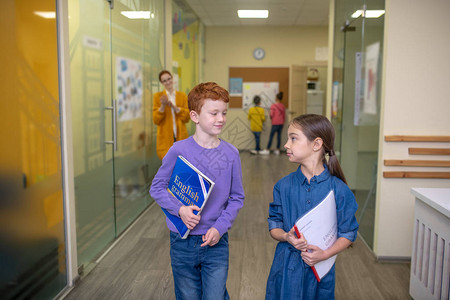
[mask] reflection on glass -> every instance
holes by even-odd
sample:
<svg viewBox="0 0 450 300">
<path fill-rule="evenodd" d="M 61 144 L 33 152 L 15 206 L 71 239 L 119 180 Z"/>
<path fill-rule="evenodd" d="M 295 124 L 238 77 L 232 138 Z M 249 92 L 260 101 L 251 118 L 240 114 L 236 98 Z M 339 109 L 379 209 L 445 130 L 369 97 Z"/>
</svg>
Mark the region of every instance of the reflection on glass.
<svg viewBox="0 0 450 300">
<path fill-rule="evenodd" d="M 69 24 L 71 59 L 71 76 L 73 136 L 74 152 L 78 263 L 81 270 L 89 270 L 92 262 L 117 236 L 125 230 L 148 205 L 151 200 L 148 192 L 152 177 L 160 165 L 160 160 L 156 157 L 154 128 L 151 119 L 151 100 L 152 90 L 158 88 L 158 74 L 162 66 L 162 59 L 164 52 L 164 2 L 156 0 L 128 1 L 115 1 L 112 10 L 107 1 L 69 0 Z M 151 12 L 148 18 L 130 18 L 128 13 L 137 11 Z"/>
<path fill-rule="evenodd" d="M 357 217 L 360 224 L 359 232 L 369 246 L 373 247 L 377 168 L 380 102 L 381 64 L 379 63 L 381 59 L 384 23 L 384 16 L 368 19 L 361 16 L 353 20 L 351 15 L 365 6 L 369 10 L 384 10 L 384 0 L 362 0 L 342 1 L 336 1 L 334 59 L 332 107 L 333 107 L 332 122 L 336 129 L 336 147 L 339 151 L 340 160 L 350 188 L 354 191 L 359 207 Z"/>
<path fill-rule="evenodd" d="M 0 154 L 0 299 L 52 299 L 66 286 L 66 271 L 61 156 L 60 118 L 59 111 L 56 18 L 43 18 L 34 11 L 46 11 L 55 14 L 55 1 L 17 1 L 7 0 L 0 3 L 2 23 L 0 35 L 1 42 L 2 74 L 1 85 L 4 99 L 0 102 L 0 134 L 2 141 Z"/>
<path fill-rule="evenodd" d="M 144 76 L 146 68 L 152 61 L 158 61 L 159 66 L 159 60 L 151 57 L 157 53 L 150 51 L 150 45 L 158 44 L 159 38 L 156 28 L 159 28 L 160 14 L 153 2 L 141 0 L 133 2 L 133 4 L 118 1 L 111 12 L 112 32 L 111 48 L 112 52 L 112 75 L 113 97 L 116 101 L 117 111 L 116 127 L 117 131 L 117 149 L 114 153 L 114 180 L 116 231 L 117 235 L 124 231 L 148 205 L 151 201 L 148 192 L 151 181 L 149 174 L 149 163 L 146 159 L 146 147 L 149 132 L 146 132 L 146 122 L 151 122 L 151 119 L 146 119 L 146 110 L 151 110 L 151 107 L 146 107 L 146 97 L 152 97 L 146 90 L 146 80 L 150 79 Z M 155 14 L 155 18 L 137 19 L 131 19 L 122 15 L 121 11 L 150 11 Z M 153 27 L 153 31 L 148 31 Z"/>
<path fill-rule="evenodd" d="M 111 140 L 112 132 L 111 126 L 112 118 L 111 111 L 104 109 L 111 104 L 111 80 L 109 75 L 110 71 L 109 4 L 105 1 L 74 1 L 69 1 L 69 31 L 71 55 L 70 67 L 71 73 L 71 96 L 73 131 L 74 174 L 76 206 L 77 244 L 78 263 L 81 268 L 88 268 L 89 264 L 114 238 L 115 234 L 112 174 L 113 170 L 112 155 L 112 146 L 104 144 L 106 140 Z"/>
<path fill-rule="evenodd" d="M 172 50 L 173 68 L 170 70 L 174 77 L 174 86 L 176 90 L 183 92 L 188 95 L 191 89 L 198 84 L 200 75 L 198 71 L 200 56 L 200 51 L 203 45 L 200 38 L 202 29 L 198 18 L 192 10 L 181 0 L 172 1 L 172 11 L 173 15 L 172 22 Z M 192 122 L 186 123 L 189 134 L 193 134 L 195 128 Z"/>
<path fill-rule="evenodd" d="M 172 11 L 173 15 L 172 22 L 172 42 L 173 60 L 174 62 L 172 71 L 169 69 L 174 76 L 174 83 L 175 89 L 188 94 L 193 87 L 198 84 L 199 35 L 200 31 L 198 18 L 189 7 L 184 4 L 184 1 L 176 0 L 172 2 Z"/>
</svg>

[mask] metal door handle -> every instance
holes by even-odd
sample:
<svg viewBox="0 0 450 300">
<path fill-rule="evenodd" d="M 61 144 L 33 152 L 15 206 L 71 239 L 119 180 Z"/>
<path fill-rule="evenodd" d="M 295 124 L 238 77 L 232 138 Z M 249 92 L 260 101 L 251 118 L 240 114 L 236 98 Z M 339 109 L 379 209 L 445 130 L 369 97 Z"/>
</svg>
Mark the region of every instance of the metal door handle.
<svg viewBox="0 0 450 300">
<path fill-rule="evenodd" d="M 113 140 L 111 141 L 105 141 L 106 144 L 112 144 L 114 148 L 114 152 L 115 150 L 117 153 L 118 148 L 117 143 L 117 123 L 116 104 L 116 100 L 113 100 L 113 106 L 108 106 L 104 108 L 107 110 L 112 110 L 113 116 Z"/>
</svg>

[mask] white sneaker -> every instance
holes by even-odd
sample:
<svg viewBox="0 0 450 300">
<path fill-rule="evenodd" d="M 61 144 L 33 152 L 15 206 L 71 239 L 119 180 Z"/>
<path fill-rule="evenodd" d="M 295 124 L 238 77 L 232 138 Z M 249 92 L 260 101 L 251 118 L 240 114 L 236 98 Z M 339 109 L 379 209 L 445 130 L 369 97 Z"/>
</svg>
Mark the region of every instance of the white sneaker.
<svg viewBox="0 0 450 300">
<path fill-rule="evenodd" d="M 280 152 L 277 148 L 275 151 L 274 149 L 274 154 L 277 155 L 281 154 L 280 153 Z"/>
<path fill-rule="evenodd" d="M 256 150 L 250 150 L 250 153 L 254 155 L 257 155 L 258 153 L 258 151 Z"/>
<path fill-rule="evenodd" d="M 261 155 L 269 155 L 270 153 L 270 151 L 266 149 L 262 150 L 258 153 Z"/>
</svg>

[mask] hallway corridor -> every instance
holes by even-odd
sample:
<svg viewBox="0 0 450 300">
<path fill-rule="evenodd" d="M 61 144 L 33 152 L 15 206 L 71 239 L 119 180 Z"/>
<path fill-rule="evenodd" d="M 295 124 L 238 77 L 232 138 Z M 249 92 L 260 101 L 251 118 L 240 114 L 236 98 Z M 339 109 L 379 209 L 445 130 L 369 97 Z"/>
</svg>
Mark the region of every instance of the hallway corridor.
<svg viewBox="0 0 450 300">
<path fill-rule="evenodd" d="M 164 215 L 157 204 L 152 204 L 119 240 L 114 248 L 101 259 L 91 272 L 79 280 L 76 286 L 64 299 L 70 300 L 99 299 L 161 299 L 165 300 L 175 299 L 171 271 L 169 251 L 169 238 Z M 243 151 L 241 155 L 245 195 L 245 203 L 229 233 L 230 247 L 230 265 L 227 286 L 231 300 L 255 300 L 264 299 L 266 282 L 272 261 L 276 243 L 269 235 L 267 223 L 268 206 L 272 199 L 272 188 L 280 178 L 295 170 L 297 166 L 289 162 L 285 155 L 255 156 Z M 409 299 L 409 264 L 405 263 L 377 263 L 363 241 L 358 238 L 354 245 L 339 255 L 337 259 L 336 276 L 336 299 Z"/>
</svg>

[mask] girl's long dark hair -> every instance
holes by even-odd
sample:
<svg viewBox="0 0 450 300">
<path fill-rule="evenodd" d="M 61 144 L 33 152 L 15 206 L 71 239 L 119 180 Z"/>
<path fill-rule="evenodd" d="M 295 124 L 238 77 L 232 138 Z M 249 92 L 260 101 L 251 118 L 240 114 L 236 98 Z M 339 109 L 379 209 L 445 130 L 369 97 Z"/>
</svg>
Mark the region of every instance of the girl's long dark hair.
<svg viewBox="0 0 450 300">
<path fill-rule="evenodd" d="M 307 138 L 311 142 L 320 137 L 323 141 L 323 161 L 328 167 L 330 174 L 335 176 L 339 178 L 347 184 L 345 177 L 334 151 L 335 131 L 333 126 L 329 120 L 325 117 L 321 115 L 311 114 L 304 114 L 293 119 L 290 124 L 302 130 L 303 133 Z M 327 153 L 329 156 L 328 163 L 325 157 Z"/>
</svg>

